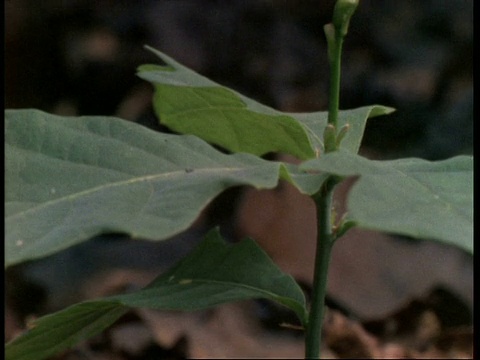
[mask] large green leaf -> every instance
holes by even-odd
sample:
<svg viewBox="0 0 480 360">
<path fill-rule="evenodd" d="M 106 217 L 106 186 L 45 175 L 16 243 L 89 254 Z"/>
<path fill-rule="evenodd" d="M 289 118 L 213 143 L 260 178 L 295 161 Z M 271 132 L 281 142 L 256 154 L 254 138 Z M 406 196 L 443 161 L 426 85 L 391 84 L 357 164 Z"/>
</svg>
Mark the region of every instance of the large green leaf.
<svg viewBox="0 0 480 360">
<path fill-rule="evenodd" d="M 280 152 L 290 154 L 300 159 L 314 158 L 316 154 L 323 152 L 323 131 L 327 123 L 328 112 L 303 113 L 285 113 L 261 104 L 228 88 L 222 86 L 196 73 L 157 50 L 149 48 L 167 64 L 166 66 L 154 65 L 144 65 L 138 68 L 138 76 L 153 83 L 155 88 L 154 107 L 163 124 L 180 133 L 192 134 L 234 152 L 245 152 L 257 155 L 263 155 L 269 152 Z M 394 109 L 381 106 L 371 106 L 353 110 L 341 111 L 339 115 L 339 126 L 350 123 L 351 129 L 342 146 L 356 153 L 360 145 L 367 118 L 388 113 Z"/>
<path fill-rule="evenodd" d="M 6 346 L 6 360 L 38 360 L 43 359 L 69 347 L 82 340 L 103 330 L 126 312 L 129 307 L 145 307 L 164 310 L 199 310 L 227 302 L 256 298 L 266 298 L 277 302 L 295 311 L 302 322 L 306 321 L 306 307 L 303 292 L 291 276 L 282 273 L 254 241 L 248 239 L 234 245 L 224 243 L 218 232 L 214 230 L 207 234 L 206 238 L 194 251 L 171 270 L 162 275 L 146 288 L 137 292 L 76 304 L 64 310 L 37 320 L 32 329 Z"/>
<path fill-rule="evenodd" d="M 211 199 L 227 188 L 236 185 L 250 185 L 260 188 L 273 188 L 278 182 L 280 163 L 266 161 L 248 154 L 225 155 L 201 140 L 192 136 L 169 135 L 152 131 L 137 124 L 114 118 L 96 117 L 66 118 L 31 110 L 6 110 L 6 137 L 5 156 L 6 160 L 5 191 L 6 236 L 5 245 L 6 266 L 22 261 L 51 254 L 105 231 L 125 232 L 134 236 L 153 240 L 167 238 L 187 228 Z"/>
<path fill-rule="evenodd" d="M 473 158 L 468 156 L 460 156 L 446 160 L 434 162 L 413 158 L 388 161 L 374 161 L 346 151 L 339 151 L 326 154 L 319 159 L 308 161 L 299 167 L 307 171 L 321 171 L 346 176 L 361 175 L 351 190 L 348 199 L 349 217 L 361 227 L 448 242 L 473 253 Z"/>
</svg>

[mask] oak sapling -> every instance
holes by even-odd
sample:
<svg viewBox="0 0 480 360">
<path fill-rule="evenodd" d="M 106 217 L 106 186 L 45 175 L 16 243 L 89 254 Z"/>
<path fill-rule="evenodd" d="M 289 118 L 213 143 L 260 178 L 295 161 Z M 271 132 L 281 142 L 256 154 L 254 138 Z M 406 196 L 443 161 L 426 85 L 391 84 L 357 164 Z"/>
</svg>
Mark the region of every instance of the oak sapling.
<svg viewBox="0 0 480 360">
<path fill-rule="evenodd" d="M 333 22 L 325 26 L 330 66 L 329 112 L 287 113 L 270 108 L 197 74 L 160 51 L 150 48 L 166 65 L 142 65 L 137 75 L 153 84 L 155 91 L 152 102 L 161 123 L 183 136 L 152 131 L 137 124 L 113 117 L 93 116 L 70 118 L 48 114 L 37 110 L 6 110 L 5 115 L 6 204 L 5 267 L 52 254 L 106 232 L 121 232 L 152 241 L 167 239 L 191 226 L 204 207 L 218 195 L 230 187 L 245 185 L 261 189 L 273 189 L 283 179 L 314 200 L 317 212 L 317 252 L 311 305 L 307 306 L 302 290 L 290 275 L 283 273 L 253 240 L 247 239 L 234 245 L 225 243 L 217 229 L 212 229 L 194 250 L 176 265 L 141 290 L 80 303 L 36 320 L 30 329 L 6 345 L 6 359 L 44 359 L 104 330 L 132 307 L 193 311 L 227 302 L 264 297 L 290 309 L 297 315 L 305 332 L 305 358 L 320 358 L 321 333 L 330 253 L 336 240 L 353 227 L 372 229 L 449 243 L 473 253 L 473 156 L 460 156 L 436 162 L 410 158 L 386 161 L 373 161 L 358 155 L 367 119 L 392 112 L 392 108 L 376 105 L 339 111 L 340 67 L 342 45 L 358 1 L 338 0 L 334 9 Z M 347 216 L 335 221 L 332 212 L 332 195 L 338 183 L 353 175 L 359 178 L 349 192 Z M 273 152 L 288 154 L 301 160 L 297 165 L 263 159 L 262 155 Z M 229 156 L 211 145 L 218 145 L 231 152 Z"/>
</svg>

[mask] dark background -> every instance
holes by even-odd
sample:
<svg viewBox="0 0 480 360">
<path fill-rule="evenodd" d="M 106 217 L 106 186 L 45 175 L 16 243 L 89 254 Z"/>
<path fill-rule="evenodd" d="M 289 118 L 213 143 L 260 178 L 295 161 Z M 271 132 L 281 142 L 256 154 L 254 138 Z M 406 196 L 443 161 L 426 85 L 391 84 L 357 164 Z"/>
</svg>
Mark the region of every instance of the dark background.
<svg viewBox="0 0 480 360">
<path fill-rule="evenodd" d="M 328 68 L 323 26 L 330 21 L 334 1 L 228 0 L 171 0 L 155 1 L 69 0 L 12 0 L 6 2 L 5 72 L 6 78 L 5 104 L 7 108 L 37 108 L 56 113 L 87 115 L 118 115 L 153 126 L 156 121 L 149 113 L 150 87 L 135 76 L 136 66 L 148 62 L 159 62 L 142 45 L 147 44 L 159 49 L 199 72 L 275 108 L 293 111 L 327 110 Z M 472 151 L 473 135 L 473 1 L 465 0 L 362 0 L 354 17 L 344 46 L 341 103 L 343 109 L 373 104 L 389 105 L 397 109 L 396 114 L 370 121 L 363 144 L 382 153 L 384 157 L 415 156 L 431 159 L 440 159 Z"/>
</svg>

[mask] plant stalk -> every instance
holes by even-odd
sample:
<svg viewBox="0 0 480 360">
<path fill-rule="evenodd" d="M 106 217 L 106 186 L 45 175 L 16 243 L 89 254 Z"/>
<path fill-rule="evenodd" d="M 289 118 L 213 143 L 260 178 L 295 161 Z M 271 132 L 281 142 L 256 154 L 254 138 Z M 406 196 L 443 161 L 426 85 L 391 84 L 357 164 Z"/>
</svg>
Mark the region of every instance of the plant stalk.
<svg viewBox="0 0 480 360">
<path fill-rule="evenodd" d="M 332 231 L 332 218 L 331 220 L 332 208 L 333 192 L 336 182 L 334 177 L 330 177 L 325 182 L 321 189 L 314 197 L 317 213 L 317 243 L 312 297 L 308 322 L 306 330 L 305 351 L 305 359 L 315 359 L 320 358 L 321 333 L 324 315 L 327 279 L 328 271 L 334 239 Z"/>
<path fill-rule="evenodd" d="M 344 38 L 348 31 L 350 20 L 358 5 L 359 0 L 337 0 L 334 10 L 332 22 L 324 26 L 324 31 L 326 36 L 328 49 L 328 56 L 330 68 L 330 80 L 328 118 L 328 123 L 326 131 L 324 134 L 325 152 L 334 151 L 338 147 L 338 143 L 336 139 L 337 134 L 340 90 L 341 64 L 341 56 Z M 333 136 L 328 133 L 334 132 Z"/>
<path fill-rule="evenodd" d="M 316 205 L 317 217 L 317 242 L 312 297 L 308 321 L 306 326 L 305 359 L 320 359 L 321 334 L 325 309 L 325 300 L 327 288 L 327 280 L 332 248 L 336 237 L 333 231 L 332 212 L 333 191 L 340 178 L 332 175 L 328 177 L 318 192 L 313 197 Z M 337 134 L 340 90 L 341 58 L 343 40 L 348 31 L 349 22 L 360 0 L 338 0 L 335 5 L 332 23 L 325 25 L 324 29 L 327 40 L 330 71 L 330 83 L 328 123 L 324 132 L 324 153 L 335 151 L 340 144 L 341 138 L 337 139 Z M 344 131 L 348 130 L 348 126 Z"/>
<path fill-rule="evenodd" d="M 339 106 L 340 89 L 341 69 L 341 55 L 343 44 L 343 37 L 341 36 L 335 35 L 335 43 L 333 46 L 330 63 L 330 76 L 329 99 L 328 120 L 328 124 L 333 125 L 335 129 L 337 129 Z M 326 152 L 334 149 L 325 149 Z"/>
</svg>

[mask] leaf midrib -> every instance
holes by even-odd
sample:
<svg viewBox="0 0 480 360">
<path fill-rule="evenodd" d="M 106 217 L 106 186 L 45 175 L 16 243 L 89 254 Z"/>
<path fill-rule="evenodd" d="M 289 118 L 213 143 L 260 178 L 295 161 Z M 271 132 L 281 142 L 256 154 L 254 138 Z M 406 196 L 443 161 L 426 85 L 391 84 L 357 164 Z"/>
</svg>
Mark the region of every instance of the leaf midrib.
<svg viewBox="0 0 480 360">
<path fill-rule="evenodd" d="M 110 188 L 123 186 L 127 186 L 131 184 L 172 177 L 183 174 L 189 176 L 200 173 L 207 173 L 207 174 L 223 172 L 234 172 L 244 170 L 246 168 L 235 168 L 221 167 L 223 168 L 207 169 L 195 169 L 191 172 L 187 172 L 187 169 L 178 170 L 166 173 L 149 175 L 131 178 L 125 180 L 112 182 L 104 184 L 78 192 L 54 199 L 49 201 L 43 202 L 40 205 L 32 207 L 24 211 L 7 216 L 6 220 L 13 221 L 17 218 L 28 215 L 28 213 L 38 211 L 65 201 L 72 201 L 77 198 Z"/>
</svg>

